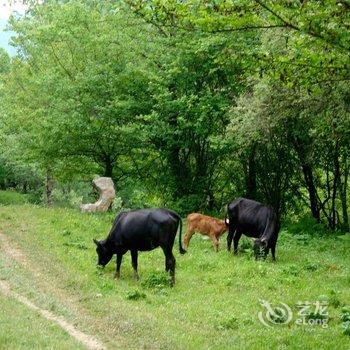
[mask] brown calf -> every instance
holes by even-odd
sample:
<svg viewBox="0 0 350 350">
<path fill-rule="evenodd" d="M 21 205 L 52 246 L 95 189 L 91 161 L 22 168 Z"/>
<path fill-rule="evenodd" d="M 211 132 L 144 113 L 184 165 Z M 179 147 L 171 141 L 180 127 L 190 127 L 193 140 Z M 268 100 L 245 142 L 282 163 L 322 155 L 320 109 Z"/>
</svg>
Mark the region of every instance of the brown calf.
<svg viewBox="0 0 350 350">
<path fill-rule="evenodd" d="M 228 228 L 224 220 L 222 220 L 208 216 L 197 213 L 192 213 L 187 216 L 187 230 L 186 234 L 184 238 L 184 249 L 188 249 L 189 242 L 192 236 L 196 232 L 198 232 L 209 237 L 212 241 L 215 250 L 218 251 L 219 243 L 219 239 Z"/>
</svg>

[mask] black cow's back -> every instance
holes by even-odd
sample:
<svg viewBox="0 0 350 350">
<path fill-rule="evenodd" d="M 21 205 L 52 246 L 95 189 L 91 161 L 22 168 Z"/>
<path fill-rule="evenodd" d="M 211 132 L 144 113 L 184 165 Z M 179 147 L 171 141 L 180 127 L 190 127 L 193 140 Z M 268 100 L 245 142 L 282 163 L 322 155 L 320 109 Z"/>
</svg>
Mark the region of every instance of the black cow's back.
<svg viewBox="0 0 350 350">
<path fill-rule="evenodd" d="M 262 236 L 266 231 L 270 225 L 275 225 L 277 219 L 273 209 L 269 206 L 266 206 L 256 201 L 249 199 L 243 198 L 239 198 L 234 201 L 228 205 L 228 216 L 231 224 L 241 230 L 244 234 L 248 236 L 257 238 Z M 271 227 L 272 231 L 275 230 Z"/>
<path fill-rule="evenodd" d="M 166 209 L 142 209 L 119 214 L 114 223 L 110 235 L 111 239 L 117 247 L 123 247 L 124 249 L 131 250 L 148 251 L 160 246 L 164 247 L 169 246 L 173 246 L 174 241 L 179 223 L 179 218 L 177 214 Z"/>
</svg>

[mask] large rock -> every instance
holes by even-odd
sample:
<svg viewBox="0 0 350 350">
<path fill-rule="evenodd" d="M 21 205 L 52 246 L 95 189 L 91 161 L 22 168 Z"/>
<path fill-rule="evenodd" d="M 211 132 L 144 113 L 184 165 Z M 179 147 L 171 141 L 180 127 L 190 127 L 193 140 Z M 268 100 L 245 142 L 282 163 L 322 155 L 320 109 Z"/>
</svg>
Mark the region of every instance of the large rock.
<svg viewBox="0 0 350 350">
<path fill-rule="evenodd" d="M 111 178 L 107 177 L 101 177 L 96 179 L 92 181 L 93 186 L 99 191 L 100 195 L 99 199 L 95 203 L 91 204 L 85 204 L 81 205 L 81 212 L 103 212 L 107 211 L 113 202 L 115 198 L 115 193 L 114 184 Z"/>
</svg>

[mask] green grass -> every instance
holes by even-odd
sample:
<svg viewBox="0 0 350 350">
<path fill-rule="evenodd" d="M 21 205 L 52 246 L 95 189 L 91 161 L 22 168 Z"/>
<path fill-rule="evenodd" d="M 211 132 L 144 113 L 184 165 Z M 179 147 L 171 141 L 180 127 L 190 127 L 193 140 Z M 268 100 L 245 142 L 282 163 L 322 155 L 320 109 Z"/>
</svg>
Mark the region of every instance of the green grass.
<svg viewBox="0 0 350 350">
<path fill-rule="evenodd" d="M 104 238 L 111 227 L 113 216 L 109 214 L 92 215 L 62 208 L 50 209 L 26 205 L 12 205 L 0 208 L 0 222 L 2 230 L 24 254 L 37 273 L 33 275 L 28 269 L 14 262 L 3 251 L 0 256 L 0 279 L 5 279 L 20 293 L 63 316 L 83 330 L 103 341 L 109 348 L 136 349 L 349 349 L 350 339 L 342 330 L 341 308 L 350 304 L 350 235 L 318 238 L 314 235 L 290 233 L 285 228 L 281 233 L 276 252 L 277 262 L 273 263 L 270 257 L 265 261 L 255 261 L 252 256 L 248 238 L 240 242 L 241 249 L 238 256 L 233 256 L 225 250 L 225 236 L 222 241 L 219 253 L 215 253 L 210 241 L 203 241 L 199 235 L 193 235 L 187 255 L 179 255 L 177 242 L 174 248 L 177 263 L 175 287 L 171 288 L 164 278 L 164 255 L 160 249 L 139 254 L 139 267 L 140 281 L 133 280 L 129 253 L 125 255 L 121 270 L 121 280 L 116 282 L 113 278 L 115 266 L 114 260 L 102 270 L 96 267 L 97 258 L 91 238 Z M 298 301 L 315 301 L 326 300 L 329 304 L 329 327 L 296 325 L 294 321 L 298 312 Z M 264 310 L 260 303 L 261 298 L 277 306 L 282 302 L 290 306 L 295 316 L 289 325 L 278 324 L 268 328 L 259 322 L 258 312 Z M 4 319 L 8 327 L 16 327 L 12 320 Z M 11 347 L 0 338 L 0 348 Z M 21 329 L 25 327 L 26 319 L 16 325 Z"/>
<path fill-rule="evenodd" d="M 4 191 L 0 190 L 0 205 L 9 205 L 13 204 L 16 205 L 23 204 L 27 203 L 28 199 L 28 196 L 24 194 L 21 194 L 17 192 L 13 191 L 8 191 L 10 190 Z"/>
</svg>

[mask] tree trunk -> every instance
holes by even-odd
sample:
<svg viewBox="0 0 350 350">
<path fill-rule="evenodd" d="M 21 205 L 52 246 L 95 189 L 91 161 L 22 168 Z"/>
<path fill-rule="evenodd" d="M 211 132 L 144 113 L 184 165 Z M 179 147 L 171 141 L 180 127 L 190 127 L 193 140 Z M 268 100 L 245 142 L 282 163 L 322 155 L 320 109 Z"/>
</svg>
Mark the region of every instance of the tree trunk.
<svg viewBox="0 0 350 350">
<path fill-rule="evenodd" d="M 208 210 L 213 211 L 215 207 L 215 201 L 214 196 L 212 192 L 212 191 L 209 190 L 208 192 L 207 199 L 207 206 Z"/>
<path fill-rule="evenodd" d="M 333 164 L 334 162 L 334 174 L 333 189 L 331 207 L 331 228 L 333 231 L 336 227 L 336 202 L 337 190 L 339 185 L 340 175 L 339 152 L 338 142 L 338 140 L 336 143 L 336 147 L 334 153 Z"/>
<path fill-rule="evenodd" d="M 169 163 L 171 171 L 171 175 L 173 179 L 173 188 L 172 190 L 174 199 L 178 199 L 181 198 L 189 193 L 191 188 L 191 184 L 189 182 L 191 178 L 189 175 L 186 163 L 181 161 L 180 156 L 180 147 L 177 145 L 173 145 L 169 153 Z"/>
<path fill-rule="evenodd" d="M 24 181 L 23 186 L 23 190 L 22 188 L 23 193 L 27 193 L 28 191 L 28 182 L 26 181 Z"/>
<path fill-rule="evenodd" d="M 46 196 L 47 204 L 48 206 L 52 206 L 53 202 L 52 193 L 54 185 L 54 181 L 52 177 L 51 171 L 49 170 L 47 170 L 46 177 Z"/>
<path fill-rule="evenodd" d="M 105 177 L 109 177 L 112 178 L 113 174 L 113 161 L 112 163 L 111 158 L 110 156 L 106 156 L 105 161 L 105 166 L 104 175 Z"/>
<path fill-rule="evenodd" d="M 349 224 L 349 220 L 347 208 L 347 189 L 349 170 L 349 166 L 345 165 L 344 174 L 344 181 L 342 185 L 340 187 L 340 195 L 342 207 L 343 224 L 343 228 L 347 233 L 350 229 Z"/>
<path fill-rule="evenodd" d="M 302 167 L 304 178 L 309 195 L 310 204 L 312 215 L 317 221 L 318 222 L 320 222 L 320 212 L 318 204 L 317 197 L 316 189 L 314 183 L 313 174 L 311 166 L 308 164 L 303 164 Z"/>
</svg>

